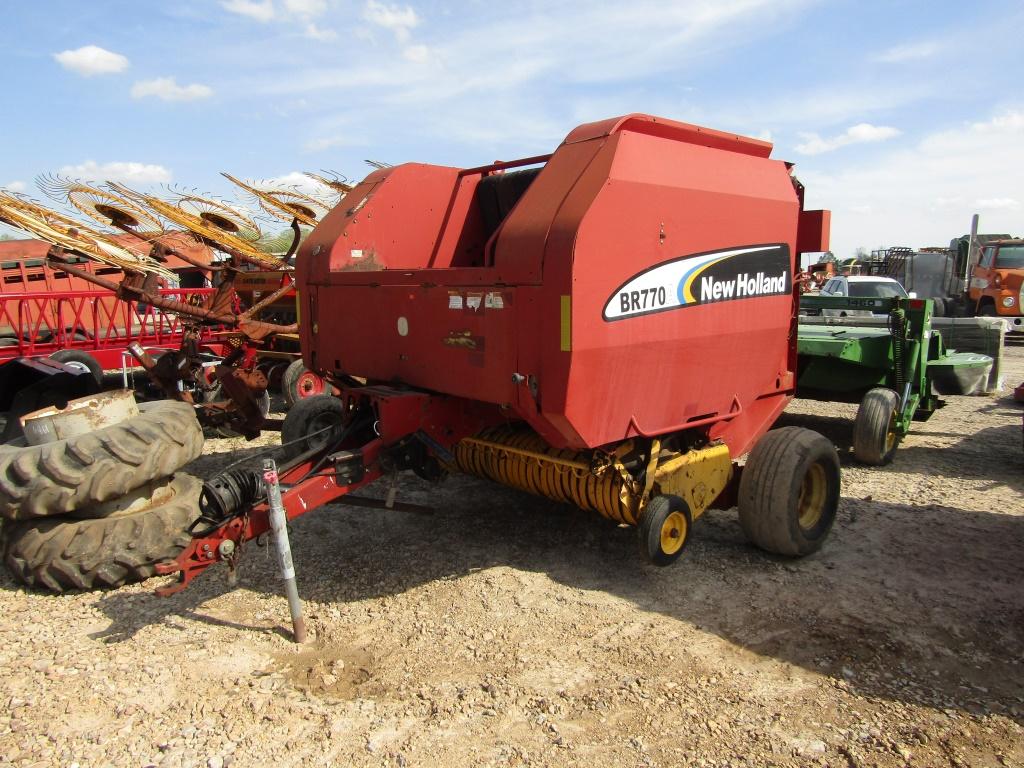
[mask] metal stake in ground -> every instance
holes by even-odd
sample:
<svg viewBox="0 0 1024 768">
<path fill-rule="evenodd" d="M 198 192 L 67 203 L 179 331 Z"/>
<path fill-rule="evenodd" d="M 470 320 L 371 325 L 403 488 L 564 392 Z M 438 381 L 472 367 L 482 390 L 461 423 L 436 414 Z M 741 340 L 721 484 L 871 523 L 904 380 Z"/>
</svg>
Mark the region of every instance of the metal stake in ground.
<svg viewBox="0 0 1024 768">
<path fill-rule="evenodd" d="M 280 572 L 284 583 L 292 621 L 294 639 L 296 643 L 304 643 L 306 639 L 306 631 L 301 602 L 298 594 L 294 568 L 286 525 L 287 521 L 285 510 L 282 501 L 276 465 L 273 459 L 264 459 L 263 464 L 263 477 L 267 492 L 270 515 L 270 524 L 279 561 Z"/>
</svg>

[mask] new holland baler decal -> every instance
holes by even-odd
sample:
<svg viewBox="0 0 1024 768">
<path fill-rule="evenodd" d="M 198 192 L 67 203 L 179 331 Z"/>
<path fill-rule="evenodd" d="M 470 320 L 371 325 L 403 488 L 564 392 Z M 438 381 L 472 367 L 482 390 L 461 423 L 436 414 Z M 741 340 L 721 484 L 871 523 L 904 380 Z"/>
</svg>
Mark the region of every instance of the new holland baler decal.
<svg viewBox="0 0 1024 768">
<path fill-rule="evenodd" d="M 652 267 L 632 277 L 612 294 L 604 306 L 603 319 L 608 322 L 711 303 L 788 294 L 792 290 L 790 252 L 787 244 L 768 244 L 725 249 L 684 256 Z"/>
</svg>

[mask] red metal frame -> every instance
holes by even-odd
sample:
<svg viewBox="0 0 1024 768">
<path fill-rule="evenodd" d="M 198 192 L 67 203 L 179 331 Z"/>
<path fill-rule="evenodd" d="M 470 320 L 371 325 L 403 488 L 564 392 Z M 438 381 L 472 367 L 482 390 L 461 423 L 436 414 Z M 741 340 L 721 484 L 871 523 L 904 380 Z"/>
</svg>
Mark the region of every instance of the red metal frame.
<svg viewBox="0 0 1024 768">
<path fill-rule="evenodd" d="M 0 347 L 0 362 L 17 357 L 46 356 L 63 349 L 78 349 L 89 353 L 106 369 L 121 368 L 122 354 L 134 341 L 145 347 L 179 347 L 184 336 L 185 325 L 177 315 L 134 302 L 121 300 L 107 290 L 75 290 L 0 294 L 0 335 L 18 339 L 17 345 Z M 212 288 L 162 289 L 160 295 L 187 303 L 198 303 L 215 292 Z M 202 327 L 199 342 L 215 354 L 222 355 L 226 348 L 217 327 Z"/>
<path fill-rule="evenodd" d="M 353 414 L 372 415 L 374 438 L 361 445 L 349 444 L 340 447 L 359 452 L 363 472 L 358 480 L 349 484 L 339 479 L 331 462 L 325 462 L 319 456 L 281 472 L 282 501 L 289 520 L 331 502 L 380 478 L 386 469 L 380 460 L 382 452 L 421 430 L 432 441 L 446 449 L 484 426 L 500 423 L 504 418 L 498 409 L 483 404 L 380 386 L 341 390 L 340 399 L 351 407 Z M 158 594 L 165 596 L 181 591 L 208 567 L 218 562 L 237 558 L 243 544 L 269 531 L 269 508 L 265 502 L 252 506 L 209 533 L 194 538 L 173 563 L 158 565 L 156 569 L 159 574 L 179 573 L 178 582 L 157 590 Z M 232 541 L 231 554 L 226 557 L 220 545 L 226 541 Z"/>
</svg>

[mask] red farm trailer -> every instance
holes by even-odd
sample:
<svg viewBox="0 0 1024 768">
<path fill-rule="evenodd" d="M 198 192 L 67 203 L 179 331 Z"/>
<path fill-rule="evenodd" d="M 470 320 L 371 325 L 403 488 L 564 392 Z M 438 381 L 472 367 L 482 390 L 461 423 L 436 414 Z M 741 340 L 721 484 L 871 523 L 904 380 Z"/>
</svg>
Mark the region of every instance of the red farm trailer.
<svg viewBox="0 0 1024 768">
<path fill-rule="evenodd" d="M 75 275 L 47 264 L 48 243 L 32 240 L 0 242 L 0 363 L 19 357 L 53 356 L 59 360 L 84 364 L 95 372 L 119 368 L 125 363 L 123 356 L 129 344 L 137 342 L 146 347 L 177 348 L 182 341 L 183 327 L 179 317 L 136 302 L 127 302 Z M 168 264 L 180 285 L 161 290 L 165 296 L 194 304 L 213 292 L 204 270 L 179 260 Z M 111 281 L 118 281 L 124 275 L 120 269 L 81 258 L 71 260 L 75 268 Z M 201 338 L 211 353 L 222 354 L 224 349 L 211 328 Z M 175 247 L 191 248 L 193 257 L 210 256 L 209 251 L 175 241 Z"/>
<path fill-rule="evenodd" d="M 340 393 L 301 400 L 284 420 L 281 477 L 285 512 L 293 518 L 404 469 L 437 481 L 450 471 L 468 472 L 638 526 L 642 555 L 659 566 L 679 558 L 695 520 L 709 508 L 739 506 L 740 523 L 750 539 L 765 550 L 797 557 L 820 548 L 834 522 L 840 489 L 839 463 L 833 444 L 818 434 L 798 427 L 768 431 L 795 394 L 798 291 L 794 282 L 797 253 L 828 250 L 828 212 L 803 210 L 803 187 L 765 142 L 639 114 L 579 126 L 549 155 L 467 169 L 411 163 L 377 170 L 355 187 L 306 239 L 297 262 L 304 364 L 330 381 Z M 205 484 L 197 535 L 175 563 L 158 568 L 181 578 L 163 593 L 176 591 L 213 562 L 235 563 L 242 544 L 268 530 L 268 504 L 260 472 L 234 468 Z"/>
</svg>

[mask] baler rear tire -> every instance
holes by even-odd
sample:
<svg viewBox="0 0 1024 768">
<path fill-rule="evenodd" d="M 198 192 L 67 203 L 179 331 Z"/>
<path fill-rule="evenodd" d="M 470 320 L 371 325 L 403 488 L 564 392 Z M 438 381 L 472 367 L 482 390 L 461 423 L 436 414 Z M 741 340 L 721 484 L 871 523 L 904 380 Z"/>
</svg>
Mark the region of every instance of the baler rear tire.
<svg viewBox="0 0 1024 768">
<path fill-rule="evenodd" d="M 87 369 L 96 380 L 97 384 L 102 386 L 103 382 L 103 370 L 97 359 L 88 353 L 80 350 L 63 349 L 53 353 L 50 358 L 54 360 L 80 370 Z"/>
<path fill-rule="evenodd" d="M 199 479 L 180 472 L 169 483 L 175 495 L 161 505 L 138 511 L 90 519 L 77 519 L 62 517 L 24 521 L 5 525 L 4 558 L 8 569 L 19 582 L 59 593 L 69 589 L 86 590 L 101 587 L 117 587 L 154 576 L 156 564 L 173 560 L 192 538 L 186 529 L 198 516 L 198 500 L 203 485 Z"/>
<path fill-rule="evenodd" d="M 158 401 L 141 404 L 139 416 L 90 433 L 51 443 L 18 448 L 6 447 L 0 451 L 0 516 L 13 520 L 72 514 L 77 509 L 118 498 L 151 480 L 168 476 L 202 453 L 203 435 L 192 405 L 177 401 Z"/>
<path fill-rule="evenodd" d="M 281 438 L 284 456 L 290 459 L 314 448 L 327 447 L 340 433 L 343 428 L 344 404 L 340 399 L 330 395 L 318 395 L 300 400 L 287 413 L 282 427 Z M 303 439 L 320 430 L 328 430 L 313 437 Z M 337 429 L 326 429 L 335 425 Z"/>
<path fill-rule="evenodd" d="M 740 479 L 738 508 L 741 527 L 749 540 L 766 551 L 786 556 L 805 556 L 819 549 L 826 538 L 835 520 L 840 492 L 840 470 L 837 452 L 830 441 L 818 433 L 798 427 L 786 427 L 770 431 L 756 444 L 750 453 Z"/>
<path fill-rule="evenodd" d="M 868 465 L 879 466 L 887 464 L 892 461 L 900 440 L 899 436 L 895 431 L 895 422 L 899 405 L 899 396 L 892 390 L 880 387 L 869 390 L 861 401 L 854 423 L 853 438 L 854 455 L 857 460 Z"/>
<path fill-rule="evenodd" d="M 640 551 L 643 558 L 655 566 L 664 567 L 672 564 L 680 557 L 689 540 L 692 527 L 692 517 L 688 505 L 681 497 L 669 495 L 660 495 L 650 499 L 642 514 L 638 528 Z"/>
</svg>

